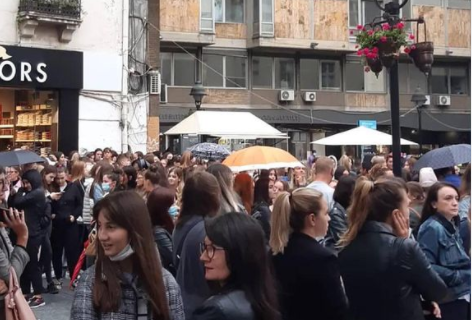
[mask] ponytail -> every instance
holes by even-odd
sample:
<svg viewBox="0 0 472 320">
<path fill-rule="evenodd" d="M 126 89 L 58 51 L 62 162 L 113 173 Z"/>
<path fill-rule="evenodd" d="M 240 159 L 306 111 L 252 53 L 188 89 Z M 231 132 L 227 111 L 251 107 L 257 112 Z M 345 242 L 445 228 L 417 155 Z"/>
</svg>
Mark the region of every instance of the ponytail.
<svg viewBox="0 0 472 320">
<path fill-rule="evenodd" d="M 271 215 L 271 230 L 269 244 L 273 254 L 283 253 L 286 245 L 287 245 L 290 233 L 290 220 L 291 208 L 290 199 L 291 195 L 287 192 L 281 192 L 276 199 L 274 204 L 273 211 Z"/>
</svg>

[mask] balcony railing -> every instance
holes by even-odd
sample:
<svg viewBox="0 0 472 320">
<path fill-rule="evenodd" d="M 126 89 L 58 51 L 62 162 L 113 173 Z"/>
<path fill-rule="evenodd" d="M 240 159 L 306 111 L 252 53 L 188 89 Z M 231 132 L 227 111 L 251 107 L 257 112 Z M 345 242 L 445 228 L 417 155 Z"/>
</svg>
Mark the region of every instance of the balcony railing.
<svg viewBox="0 0 472 320">
<path fill-rule="evenodd" d="M 81 0 L 20 0 L 19 10 L 19 14 L 27 14 L 34 13 L 35 15 L 42 14 L 50 16 L 54 16 L 58 17 L 69 18 L 80 20 L 81 16 Z"/>
</svg>

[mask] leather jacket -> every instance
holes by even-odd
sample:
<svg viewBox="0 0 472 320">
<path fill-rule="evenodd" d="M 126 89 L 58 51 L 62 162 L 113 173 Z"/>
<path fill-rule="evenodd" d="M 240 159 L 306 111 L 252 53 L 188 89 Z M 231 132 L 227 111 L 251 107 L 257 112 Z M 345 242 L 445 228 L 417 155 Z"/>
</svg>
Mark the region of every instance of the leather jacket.
<svg viewBox="0 0 472 320">
<path fill-rule="evenodd" d="M 346 210 L 338 203 L 334 201 L 334 206 L 329 212 L 330 220 L 327 234 L 325 238 L 325 242 L 324 243 L 326 247 L 336 251 L 339 249 L 335 246 L 340 239 L 340 238 L 346 231 L 348 226 Z"/>
<path fill-rule="evenodd" d="M 250 303 L 247 299 L 244 292 L 241 289 L 228 292 L 213 296 L 206 300 L 203 305 L 195 310 L 190 320 L 255 320 L 256 318 Z"/>
<path fill-rule="evenodd" d="M 367 221 L 362 228 L 356 238 L 339 253 L 340 268 L 350 306 L 350 314 L 352 319 L 373 320 L 420 320 L 424 319 L 421 303 L 420 294 L 425 300 L 434 301 L 439 301 L 446 295 L 447 289 L 445 283 L 433 269 L 417 242 L 411 239 L 399 238 L 393 232 L 391 227 L 383 222 Z"/>
</svg>

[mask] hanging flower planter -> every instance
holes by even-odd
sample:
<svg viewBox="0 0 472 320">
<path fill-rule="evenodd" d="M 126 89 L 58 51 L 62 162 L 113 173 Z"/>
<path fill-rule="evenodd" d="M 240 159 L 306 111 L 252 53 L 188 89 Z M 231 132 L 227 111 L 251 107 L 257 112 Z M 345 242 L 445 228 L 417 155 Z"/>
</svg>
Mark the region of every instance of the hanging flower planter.
<svg viewBox="0 0 472 320">
<path fill-rule="evenodd" d="M 386 23 L 367 30 L 366 27 L 358 26 L 357 28 L 359 32 L 356 37 L 357 46 L 358 50 L 357 55 L 365 57 L 365 63 L 368 63 L 368 59 L 378 59 L 383 67 L 390 68 L 395 63 L 399 56 L 399 51 L 401 47 L 407 45 L 407 34 L 404 29 L 404 25 L 401 21 L 392 27 Z M 369 66 L 372 71 L 373 69 Z"/>
<path fill-rule="evenodd" d="M 433 42 L 428 42 L 426 34 L 426 23 L 424 23 L 424 42 L 419 42 L 405 48 L 405 52 L 409 55 L 416 67 L 421 71 L 427 75 L 429 75 L 431 71 L 434 60 L 434 46 Z M 417 41 L 419 38 L 419 23 L 417 23 Z"/>
<path fill-rule="evenodd" d="M 380 72 L 381 72 L 383 68 L 382 63 L 379 58 L 366 58 L 367 67 L 365 67 L 365 71 L 367 72 L 372 71 L 376 75 L 377 79 Z"/>
</svg>

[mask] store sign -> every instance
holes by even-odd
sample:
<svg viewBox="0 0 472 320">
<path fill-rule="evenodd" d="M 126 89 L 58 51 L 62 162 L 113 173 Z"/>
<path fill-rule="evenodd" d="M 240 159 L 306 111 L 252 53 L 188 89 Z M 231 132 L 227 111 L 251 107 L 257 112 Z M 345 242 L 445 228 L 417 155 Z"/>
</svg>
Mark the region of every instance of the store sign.
<svg viewBox="0 0 472 320">
<path fill-rule="evenodd" d="M 83 84 L 83 58 L 81 52 L 76 52 L 60 50 L 51 50 L 10 46 L 0 46 L 0 85 L 9 86 L 17 86 L 30 88 L 71 89 L 81 89 Z"/>
<path fill-rule="evenodd" d="M 362 127 L 366 127 L 375 130 L 377 130 L 377 121 L 375 120 L 359 120 L 358 122 L 358 126 Z"/>
</svg>

